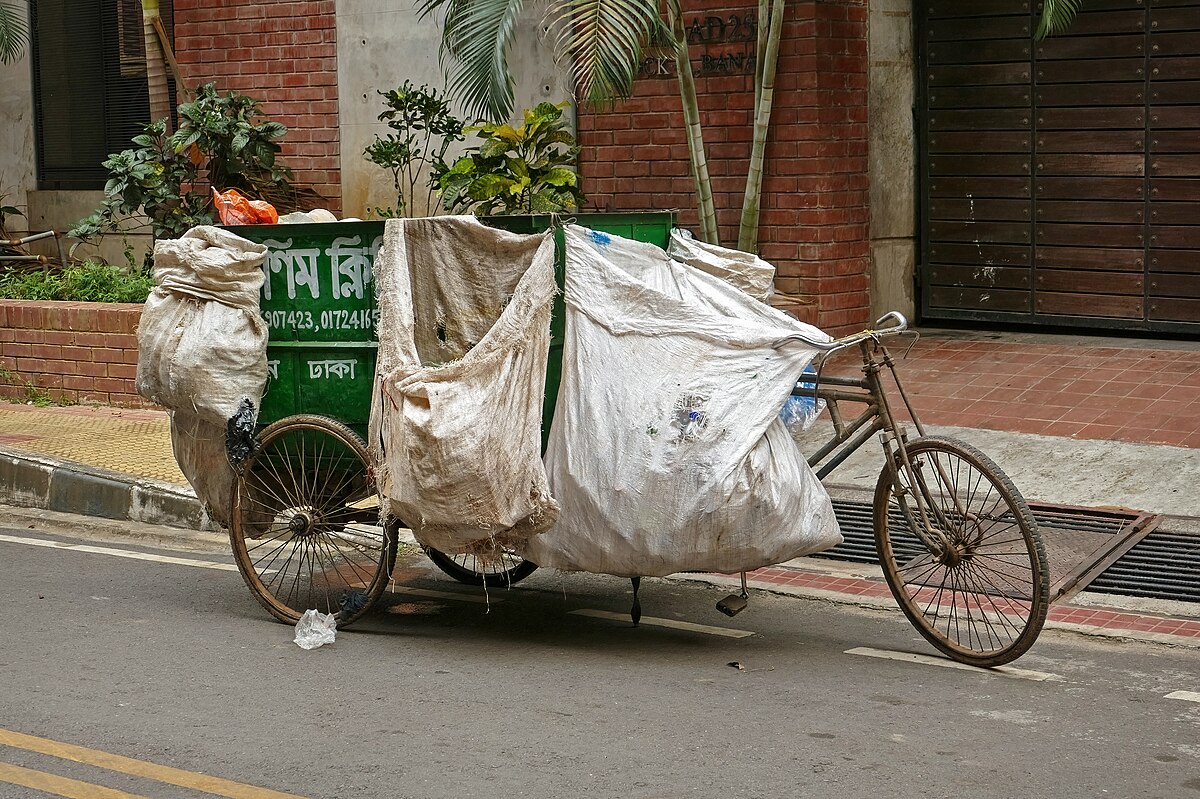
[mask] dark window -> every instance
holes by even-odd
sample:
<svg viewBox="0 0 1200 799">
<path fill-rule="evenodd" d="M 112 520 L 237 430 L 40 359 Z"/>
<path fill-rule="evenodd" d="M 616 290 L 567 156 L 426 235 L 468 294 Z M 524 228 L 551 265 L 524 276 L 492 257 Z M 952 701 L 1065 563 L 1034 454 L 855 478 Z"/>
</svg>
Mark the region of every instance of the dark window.
<svg viewBox="0 0 1200 799">
<path fill-rule="evenodd" d="M 145 46 L 140 0 L 31 0 L 34 77 L 34 104 L 39 185 L 46 189 L 102 189 L 108 176 L 101 163 L 111 153 L 126 149 L 150 118 Z"/>
</svg>

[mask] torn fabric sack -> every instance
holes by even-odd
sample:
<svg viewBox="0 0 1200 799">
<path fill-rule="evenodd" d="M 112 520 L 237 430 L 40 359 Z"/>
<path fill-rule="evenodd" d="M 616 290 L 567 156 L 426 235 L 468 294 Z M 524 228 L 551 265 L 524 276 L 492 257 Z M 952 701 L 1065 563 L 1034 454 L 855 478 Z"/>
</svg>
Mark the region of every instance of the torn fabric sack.
<svg viewBox="0 0 1200 799">
<path fill-rule="evenodd" d="M 233 485 L 236 477 L 226 450 L 226 431 L 223 426 L 215 425 L 185 410 L 175 410 L 170 413 L 170 429 L 172 450 L 180 470 L 195 492 L 208 516 L 222 527 L 229 528 Z"/>
<path fill-rule="evenodd" d="M 170 409 L 187 411 L 212 424 L 252 430 L 268 375 L 266 352 L 268 329 L 259 312 L 259 293 L 264 277 L 261 267 L 267 248 L 215 226 L 199 226 L 188 231 L 179 239 L 157 241 L 154 252 L 154 276 L 157 285 L 146 301 L 138 328 L 139 356 L 136 384 L 139 395 Z M 250 425 L 243 423 L 248 414 Z"/>
<path fill-rule="evenodd" d="M 215 522 L 227 527 L 233 476 L 230 458 L 238 462 L 250 453 L 259 406 L 267 383 L 267 327 L 259 312 L 259 293 L 264 277 L 261 267 L 267 248 L 215 226 L 200 226 L 188 231 L 179 239 L 157 241 L 154 252 L 154 275 L 157 286 L 146 300 L 138 328 L 139 358 L 135 385 L 140 395 L 171 410 L 172 447 L 181 470 Z"/>
<path fill-rule="evenodd" d="M 841 538 L 829 498 L 779 419 L 780 409 L 816 350 L 794 337 L 827 342 L 827 335 L 755 300 L 717 277 L 677 262 L 657 247 L 569 225 L 565 230 L 567 320 L 562 379 L 546 457 L 552 489 L 562 508 L 557 526 L 530 541 L 522 554 L 540 566 L 630 576 L 660 576 L 683 571 L 740 572 L 835 546 Z"/>
<path fill-rule="evenodd" d="M 387 220 L 383 245 L 373 265 L 379 306 L 377 376 L 368 438 L 377 467 L 377 484 L 390 512 L 406 522 L 420 542 L 447 553 L 471 552 L 485 557 L 504 548 L 517 548 L 555 522 L 558 512 L 541 458 L 541 421 L 553 299 L 555 294 L 553 235 L 518 235 L 487 227 L 471 216 Z"/>
<path fill-rule="evenodd" d="M 668 254 L 675 260 L 720 278 L 760 301 L 767 302 L 774 292 L 775 267 L 756 255 L 707 243 L 696 239 L 685 229 L 673 229 L 670 235 Z"/>
</svg>

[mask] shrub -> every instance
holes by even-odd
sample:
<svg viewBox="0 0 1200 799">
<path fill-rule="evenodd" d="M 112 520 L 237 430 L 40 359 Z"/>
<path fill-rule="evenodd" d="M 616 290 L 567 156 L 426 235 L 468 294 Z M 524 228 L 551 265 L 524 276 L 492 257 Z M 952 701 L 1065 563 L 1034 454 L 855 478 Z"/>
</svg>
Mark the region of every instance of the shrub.
<svg viewBox="0 0 1200 799">
<path fill-rule="evenodd" d="M 444 207 L 453 211 L 479 214 L 551 213 L 578 209 L 584 200 L 574 168 L 579 148 L 562 118 L 562 110 L 567 104 L 540 103 L 536 108 L 524 111 L 524 124 L 517 128 L 507 124 L 483 124 L 469 128 L 483 141 L 456 162 L 440 179 Z"/>
<path fill-rule="evenodd" d="M 400 87 L 380 94 L 384 99 L 386 110 L 377 117 L 393 130 L 385 137 L 375 136 L 374 142 L 364 149 L 364 158 L 391 172 L 396 195 L 396 206 L 368 209 L 382 217 L 404 217 L 412 211 L 419 184 L 426 189 L 426 207 L 431 205 L 439 177 L 448 170 L 445 155 L 451 144 L 464 139 L 462 122 L 450 113 L 448 102 L 435 90 L 423 85 L 418 88 L 406 80 Z"/>
<path fill-rule="evenodd" d="M 10 271 L 0 275 L 0 298 L 26 300 L 51 300 L 83 302 L 143 303 L 155 285 L 152 277 L 144 272 L 132 272 L 124 268 L 89 261 L 79 264 L 71 265 L 62 270 L 42 271 Z"/>
<path fill-rule="evenodd" d="M 310 202 L 316 194 L 291 186 L 292 171 L 276 162 L 280 139 L 288 129 L 277 122 L 261 120 L 258 100 L 233 92 L 221 96 L 212 83 L 201 86 L 194 101 L 179 105 L 179 130 L 169 134 L 166 119 L 151 123 L 132 141 L 137 147 L 110 155 L 103 163 L 111 175 L 104 188 L 105 198 L 97 211 L 80 222 L 68 234 L 86 241 L 106 232 L 122 231 L 125 217 L 140 211 L 148 217 L 154 238 L 175 238 L 196 224 L 211 224 L 217 219 L 212 204 L 210 186 L 223 190 L 235 187 L 245 195 L 270 201 L 283 213 Z"/>
</svg>

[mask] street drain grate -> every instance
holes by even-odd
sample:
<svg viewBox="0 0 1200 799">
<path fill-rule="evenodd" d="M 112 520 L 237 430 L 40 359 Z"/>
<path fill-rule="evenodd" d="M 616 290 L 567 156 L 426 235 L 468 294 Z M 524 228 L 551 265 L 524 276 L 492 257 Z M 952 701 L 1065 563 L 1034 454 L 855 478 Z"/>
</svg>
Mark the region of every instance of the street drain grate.
<svg viewBox="0 0 1200 799">
<path fill-rule="evenodd" d="M 1157 559 L 1168 548 L 1160 544 L 1139 553 L 1137 562 L 1127 566 L 1123 557 L 1153 530 L 1159 517 L 1129 509 L 1087 508 L 1039 503 L 1029 503 L 1044 542 L 1051 579 L 1051 600 L 1066 599 L 1086 587 L 1103 573 L 1113 573 L 1105 583 L 1113 593 L 1133 593 L 1133 589 L 1150 582 L 1149 577 L 1163 570 Z M 817 557 L 864 563 L 877 563 L 874 539 L 871 503 L 834 498 L 833 506 L 845 539 L 842 544 L 818 554 Z M 893 508 L 889 523 L 899 528 L 905 527 L 904 518 Z M 1191 538 L 1192 555 L 1200 562 L 1200 540 Z M 902 560 L 921 554 L 918 550 L 896 552 Z M 1123 570 L 1132 572 L 1132 579 L 1116 576 Z M 1168 584 L 1153 590 L 1162 590 L 1164 598 L 1171 589 Z M 1199 591 L 1194 575 L 1190 587 Z M 1178 553 L 1171 550 L 1166 557 L 1175 557 Z M 1185 598 L 1177 593 L 1168 598 Z"/>
<path fill-rule="evenodd" d="M 1088 591 L 1154 598 L 1200 602 L 1200 537 L 1157 530 L 1152 532 L 1090 583 Z"/>
</svg>

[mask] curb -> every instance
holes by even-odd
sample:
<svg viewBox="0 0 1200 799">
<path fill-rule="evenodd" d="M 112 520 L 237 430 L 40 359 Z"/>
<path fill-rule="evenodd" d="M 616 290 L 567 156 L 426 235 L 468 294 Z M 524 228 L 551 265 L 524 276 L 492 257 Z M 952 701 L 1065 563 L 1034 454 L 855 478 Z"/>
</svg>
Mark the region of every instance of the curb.
<svg viewBox="0 0 1200 799">
<path fill-rule="evenodd" d="M 92 466 L 0 449 L 0 503 L 29 508 L 122 521 L 129 521 L 199 531 L 216 531 L 220 529 L 211 519 L 190 488 L 145 478 L 137 478 Z"/>
</svg>

